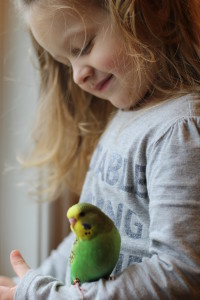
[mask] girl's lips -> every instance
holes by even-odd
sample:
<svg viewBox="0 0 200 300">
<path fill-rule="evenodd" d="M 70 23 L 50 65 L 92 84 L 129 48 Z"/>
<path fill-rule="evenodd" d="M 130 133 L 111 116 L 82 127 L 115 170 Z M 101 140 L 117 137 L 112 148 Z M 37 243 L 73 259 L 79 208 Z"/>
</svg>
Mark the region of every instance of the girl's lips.
<svg viewBox="0 0 200 300">
<path fill-rule="evenodd" d="M 94 90 L 99 91 L 101 91 L 106 88 L 111 79 L 112 79 L 113 75 L 111 74 L 109 75 L 105 78 L 95 85 Z"/>
</svg>

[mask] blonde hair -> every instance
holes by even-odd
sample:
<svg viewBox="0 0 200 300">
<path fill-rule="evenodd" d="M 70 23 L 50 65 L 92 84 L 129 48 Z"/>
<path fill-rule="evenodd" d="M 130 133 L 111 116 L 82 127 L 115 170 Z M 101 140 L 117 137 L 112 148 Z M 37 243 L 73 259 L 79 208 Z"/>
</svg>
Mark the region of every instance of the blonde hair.
<svg viewBox="0 0 200 300">
<path fill-rule="evenodd" d="M 154 0 L 150 1 L 146 0 L 125 1 L 117 0 L 109 0 L 111 16 L 115 24 L 121 32 L 129 49 L 129 52 L 138 68 L 138 72 L 143 77 L 145 73 L 148 73 L 149 64 L 156 64 L 157 74 L 153 78 L 149 78 L 152 87 L 150 92 L 155 94 L 159 91 L 158 95 L 163 99 L 186 93 L 195 92 L 200 93 L 200 0 Z"/>
<path fill-rule="evenodd" d="M 120 0 L 94 1 L 89 2 L 104 6 L 109 11 L 113 27 L 118 29 L 127 46 L 127 50 L 130 58 L 138 68 L 138 76 L 142 78 L 144 73 L 150 82 L 149 95 L 159 95 L 160 99 L 164 99 L 188 93 L 200 93 L 200 16 L 200 5 L 198 0 L 151 0 Z M 82 186 L 92 153 L 99 138 L 108 123 L 111 113 L 116 109 L 107 101 L 100 100 L 82 91 L 73 81 L 70 68 L 54 60 L 37 42 L 31 34 L 34 48 L 38 57 L 41 79 L 38 119 L 33 134 L 35 146 L 29 157 L 24 165 L 48 168 L 47 184 L 53 194 L 61 192 L 63 187 L 67 187 L 80 194 Z M 21 9 L 39 0 L 14 0 L 23 4 Z M 156 78 L 148 70 L 153 63 L 157 66 Z M 62 4 L 70 2 L 62 0 Z M 80 2 L 75 0 L 70 3 Z M 82 4 L 89 1 L 81 1 Z"/>
<path fill-rule="evenodd" d="M 51 193 L 55 197 L 67 186 L 71 190 L 79 195 L 80 194 L 85 175 L 88 168 L 92 152 L 108 120 L 111 113 L 114 109 L 112 105 L 107 101 L 100 100 L 80 89 L 73 81 L 72 76 L 72 72 L 70 68 L 56 61 L 42 48 L 38 44 L 31 34 L 33 43 L 39 62 L 41 79 L 39 103 L 39 108 L 37 120 L 33 133 L 33 138 L 35 142 L 35 146 L 29 158 L 22 163 L 26 166 L 36 166 L 48 168 L 46 180 L 47 191 L 50 193 L 48 198 L 51 198 Z"/>
</svg>

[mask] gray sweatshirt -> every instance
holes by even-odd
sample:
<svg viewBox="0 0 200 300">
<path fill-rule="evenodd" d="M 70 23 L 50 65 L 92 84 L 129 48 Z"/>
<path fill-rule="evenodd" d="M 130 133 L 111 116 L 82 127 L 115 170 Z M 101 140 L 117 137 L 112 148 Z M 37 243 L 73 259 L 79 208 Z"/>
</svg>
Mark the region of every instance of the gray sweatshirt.
<svg viewBox="0 0 200 300">
<path fill-rule="evenodd" d="M 120 232 L 122 240 L 121 250 L 118 262 L 113 272 L 115 278 L 112 282 L 101 279 L 96 282 L 82 284 L 80 291 L 77 286 L 71 286 L 69 282 L 69 269 L 68 259 L 74 238 L 73 234 L 69 235 L 42 265 L 39 269 L 29 271 L 20 282 L 15 295 L 15 299 L 41 300 L 46 299 L 54 300 L 61 299 L 142 299 L 146 300 L 157 299 L 200 299 L 200 133 L 200 99 L 192 94 L 183 97 L 127 112 L 119 110 L 113 118 L 108 127 L 102 136 L 92 158 L 83 189 L 80 201 L 93 203 L 99 207 L 112 218 Z"/>
</svg>

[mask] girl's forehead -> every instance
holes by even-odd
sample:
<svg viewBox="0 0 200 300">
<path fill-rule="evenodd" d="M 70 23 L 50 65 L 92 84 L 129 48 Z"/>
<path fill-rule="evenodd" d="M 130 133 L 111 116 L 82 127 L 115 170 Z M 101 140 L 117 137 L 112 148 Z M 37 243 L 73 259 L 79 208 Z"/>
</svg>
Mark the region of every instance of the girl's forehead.
<svg viewBox="0 0 200 300">
<path fill-rule="evenodd" d="M 69 4 L 75 1 L 65 1 L 65 4 L 63 4 L 63 1 L 53 1 L 54 4 L 50 5 L 51 1 L 36 1 L 33 6 L 29 9 L 25 15 L 28 24 L 33 23 L 35 19 L 39 26 L 45 25 L 44 22 L 48 23 L 49 21 L 52 25 L 63 22 L 69 26 L 75 26 L 81 23 L 83 26 L 90 22 L 94 23 L 99 21 L 97 15 L 99 16 L 102 14 L 107 14 L 107 11 L 103 9 L 95 4 L 93 4 L 88 7 L 84 5 L 71 5 Z"/>
<path fill-rule="evenodd" d="M 69 43 L 82 34 L 84 39 L 87 33 L 103 24 L 105 20 L 105 16 L 108 16 L 107 12 L 103 9 L 99 7 L 95 6 L 90 6 L 87 10 L 82 6 L 78 7 L 78 8 L 70 6 L 64 5 L 55 5 L 47 6 L 40 2 L 38 5 L 34 5 L 30 10 L 26 17 L 26 21 L 35 38 L 42 47 L 51 53 L 57 53 L 56 48 L 61 49 L 63 46 L 64 41 Z"/>
<path fill-rule="evenodd" d="M 62 12 L 66 12 L 67 8 L 68 10 L 77 14 L 86 15 L 88 16 L 92 14 L 93 10 L 94 9 L 101 8 L 105 7 L 101 4 L 101 1 L 94 0 L 92 1 L 88 1 L 83 0 L 79 1 L 75 0 L 69 1 L 71 0 L 43 0 L 37 1 L 39 0 L 33 0 L 30 5 L 26 7 L 26 9 L 25 14 L 26 12 L 28 13 L 35 9 L 40 13 L 40 11 L 41 11 L 43 15 L 45 11 L 47 15 L 54 15 L 55 13 Z"/>
</svg>

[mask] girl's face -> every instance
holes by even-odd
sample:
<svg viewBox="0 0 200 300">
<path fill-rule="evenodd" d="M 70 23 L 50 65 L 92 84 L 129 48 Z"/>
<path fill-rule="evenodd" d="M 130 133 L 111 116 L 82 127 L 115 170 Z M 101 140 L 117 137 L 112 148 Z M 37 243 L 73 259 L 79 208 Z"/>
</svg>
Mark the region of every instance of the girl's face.
<svg viewBox="0 0 200 300">
<path fill-rule="evenodd" d="M 46 50 L 58 61 L 71 67 L 73 71 L 73 77 L 74 81 L 80 88 L 89 93 L 103 99 L 110 101 L 116 108 L 127 109 L 136 104 L 146 94 L 148 87 L 145 79 L 140 83 L 137 69 L 131 61 L 130 57 L 127 53 L 126 48 L 118 33 L 112 28 L 110 18 L 108 12 L 102 8 L 95 6 L 88 5 L 88 7 L 64 8 L 54 9 L 46 4 L 42 0 L 43 4 L 35 3 L 26 16 L 26 20 L 34 36 L 40 45 Z"/>
</svg>

